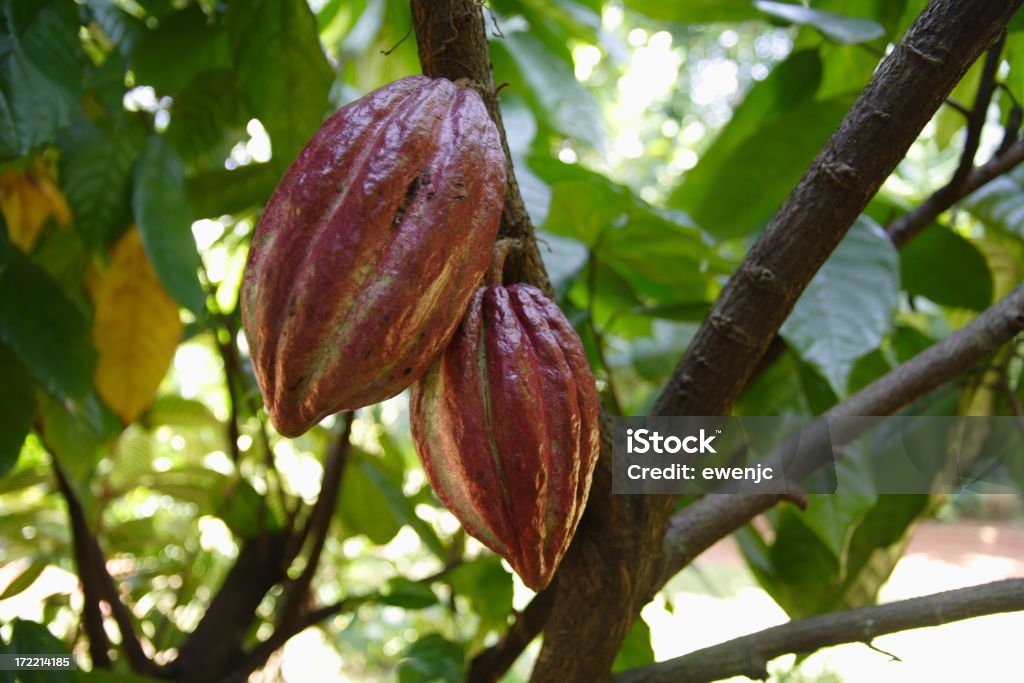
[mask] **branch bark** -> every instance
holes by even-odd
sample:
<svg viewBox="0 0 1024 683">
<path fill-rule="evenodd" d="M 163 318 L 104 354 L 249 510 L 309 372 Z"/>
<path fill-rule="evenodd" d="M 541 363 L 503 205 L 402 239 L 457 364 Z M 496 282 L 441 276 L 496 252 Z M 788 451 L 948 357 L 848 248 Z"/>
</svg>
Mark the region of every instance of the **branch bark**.
<svg viewBox="0 0 1024 683">
<path fill-rule="evenodd" d="M 523 611 L 517 614 L 515 620 L 501 640 L 475 657 L 470 664 L 467 680 L 476 683 L 495 683 L 508 670 L 529 644 L 541 631 L 554 604 L 554 596 L 557 584 L 552 584 L 549 588 L 537 595 L 526 607 Z"/>
<path fill-rule="evenodd" d="M 791 653 L 809 653 L 825 647 L 846 643 L 861 642 L 868 644 L 878 636 L 901 631 L 943 624 L 979 616 L 1024 610 L 1024 579 L 1018 578 L 944 592 L 883 605 L 862 608 L 840 613 L 822 615 L 794 621 L 690 653 L 674 659 L 624 672 L 615 677 L 616 683 L 704 683 L 738 675 L 761 680 L 768 678 L 767 662 L 776 657 Z"/>
<path fill-rule="evenodd" d="M 101 668 L 110 668 L 110 660 L 106 651 L 110 644 L 103 627 L 99 601 L 103 600 L 108 604 L 121 636 L 120 648 L 134 673 L 153 674 L 157 668 L 146 655 L 135 631 L 131 613 L 121 600 L 114 582 L 107 569 L 102 550 L 96 537 L 89 528 L 82 505 L 55 456 L 51 453 L 53 465 L 59 488 L 67 503 L 77 568 L 83 587 L 83 597 L 86 603 L 84 614 L 85 625 L 90 639 L 90 654 Z"/>
<path fill-rule="evenodd" d="M 480 94 L 498 129 L 506 158 L 507 185 L 500 232 L 501 236 L 520 240 L 520 247 L 508 258 L 504 273 L 506 283 L 525 282 L 536 286 L 552 297 L 553 292 L 539 253 L 531 220 L 527 212 L 518 186 L 492 75 L 485 24 L 479 0 L 411 0 L 410 4 L 420 60 L 424 74 L 433 78 L 443 77 L 451 80 L 468 79 Z"/>
<path fill-rule="evenodd" d="M 828 412 L 822 419 L 832 416 L 877 416 L 893 414 L 918 398 L 966 372 L 1005 345 L 1024 329 L 1024 285 L 1021 285 L 962 329 L 889 372 Z M 780 501 L 781 495 L 710 495 L 692 504 L 675 514 L 671 519 L 665 539 L 665 561 L 656 590 L 701 553 L 718 540 L 725 537 Z M 857 434 L 832 434 L 833 441 L 843 436 L 852 441 Z"/>
</svg>

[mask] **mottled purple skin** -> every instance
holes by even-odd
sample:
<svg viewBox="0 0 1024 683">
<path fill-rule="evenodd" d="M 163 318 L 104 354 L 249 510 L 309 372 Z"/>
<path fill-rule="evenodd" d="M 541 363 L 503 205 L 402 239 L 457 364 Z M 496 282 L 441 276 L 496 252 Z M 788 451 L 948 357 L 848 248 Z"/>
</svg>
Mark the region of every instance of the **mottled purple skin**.
<svg viewBox="0 0 1024 683">
<path fill-rule="evenodd" d="M 242 316 L 255 372 L 274 426 L 285 436 L 297 436 L 331 413 L 363 407 L 396 395 L 421 376 L 449 341 L 488 265 L 499 226 L 505 191 L 505 159 L 498 133 L 477 93 L 444 79 L 413 76 L 392 83 L 342 108 L 323 124 L 285 174 L 270 199 L 255 232 L 241 291 Z"/>
<path fill-rule="evenodd" d="M 437 495 L 471 535 L 505 558 L 529 587 L 539 591 L 549 584 L 572 538 L 583 511 L 599 449 L 598 402 L 593 378 L 580 339 L 558 307 L 532 286 L 519 284 L 508 287 L 491 286 L 478 289 L 450 345 L 411 392 L 411 424 L 414 441 L 427 475 Z"/>
</svg>

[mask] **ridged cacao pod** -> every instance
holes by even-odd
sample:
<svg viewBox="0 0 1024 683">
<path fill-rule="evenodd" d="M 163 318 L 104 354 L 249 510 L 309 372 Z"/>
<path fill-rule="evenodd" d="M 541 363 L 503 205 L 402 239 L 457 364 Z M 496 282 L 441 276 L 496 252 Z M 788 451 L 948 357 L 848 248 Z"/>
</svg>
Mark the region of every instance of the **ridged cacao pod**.
<svg viewBox="0 0 1024 683">
<path fill-rule="evenodd" d="M 272 421 L 281 434 L 294 437 L 335 411 L 360 408 L 396 395 L 421 376 L 449 341 L 489 262 L 502 211 L 505 188 L 505 159 L 498 133 L 477 92 L 442 79 L 413 76 L 392 83 L 342 108 L 322 125 L 281 179 L 256 228 L 241 290 L 242 315 L 254 369 Z"/>
<path fill-rule="evenodd" d="M 485 286 L 476 293 L 450 345 L 420 381 L 413 386 L 410 409 L 413 438 L 424 469 L 438 497 L 459 520 L 467 532 L 507 560 L 527 585 L 537 591 L 548 585 L 575 532 L 585 504 L 599 448 L 598 406 L 594 379 L 578 336 L 559 308 L 533 286 Z"/>
</svg>

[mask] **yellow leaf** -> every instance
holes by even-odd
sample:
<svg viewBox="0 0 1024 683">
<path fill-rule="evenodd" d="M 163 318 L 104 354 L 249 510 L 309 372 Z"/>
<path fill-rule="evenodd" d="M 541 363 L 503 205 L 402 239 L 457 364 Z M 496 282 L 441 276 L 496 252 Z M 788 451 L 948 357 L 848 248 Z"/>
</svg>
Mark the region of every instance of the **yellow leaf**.
<svg viewBox="0 0 1024 683">
<path fill-rule="evenodd" d="M 134 421 L 151 403 L 172 359 L 181 335 L 181 327 L 177 305 L 161 286 L 143 248 L 137 228 L 133 227 L 112 249 L 109 268 L 96 287 L 93 339 L 99 355 L 95 379 L 97 389 L 110 408 L 127 423 Z"/>
<path fill-rule="evenodd" d="M 43 163 L 36 163 L 35 169 L 24 173 L 17 173 L 12 169 L 6 170 L 0 178 L 0 209 L 5 217 L 10 241 L 26 252 L 30 250 L 39 234 L 45 226 L 48 219 L 52 217 L 59 227 L 65 226 L 71 219 L 71 212 L 65 199 L 50 177 Z"/>
</svg>

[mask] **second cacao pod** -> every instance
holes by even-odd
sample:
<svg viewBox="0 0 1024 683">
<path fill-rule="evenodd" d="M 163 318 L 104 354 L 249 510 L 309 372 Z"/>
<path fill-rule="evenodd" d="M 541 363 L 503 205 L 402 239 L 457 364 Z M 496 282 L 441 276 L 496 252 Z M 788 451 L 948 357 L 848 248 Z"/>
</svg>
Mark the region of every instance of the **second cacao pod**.
<svg viewBox="0 0 1024 683">
<path fill-rule="evenodd" d="M 460 521 L 465 530 L 508 561 L 527 586 L 539 591 L 548 585 L 575 532 L 586 501 L 599 448 L 598 405 L 594 379 L 578 336 L 559 308 L 532 285 L 517 285 L 483 287 L 476 293 L 452 342 L 423 378 L 413 386 L 409 409 L 413 438 L 428 479 L 441 501 Z"/>
<path fill-rule="evenodd" d="M 322 125 L 281 179 L 256 228 L 241 291 L 242 316 L 255 373 L 274 426 L 285 436 L 298 436 L 328 414 L 373 404 L 399 393 L 421 375 L 449 341 L 487 266 L 501 217 L 505 188 L 505 159 L 498 132 L 477 92 L 444 79 L 411 76 L 392 83 L 342 108 Z"/>
</svg>

